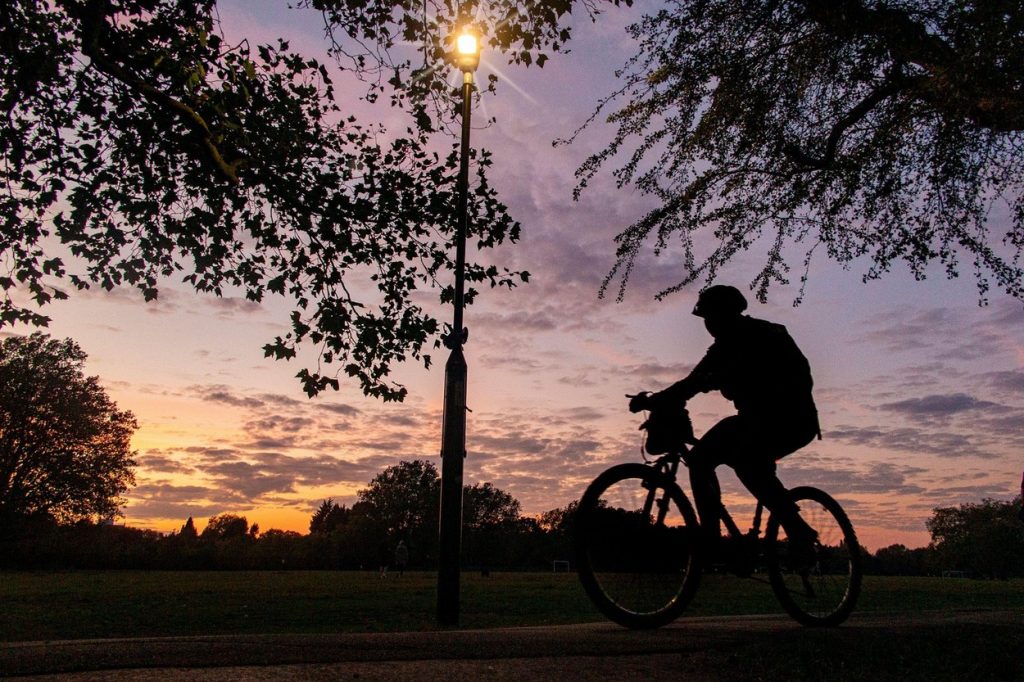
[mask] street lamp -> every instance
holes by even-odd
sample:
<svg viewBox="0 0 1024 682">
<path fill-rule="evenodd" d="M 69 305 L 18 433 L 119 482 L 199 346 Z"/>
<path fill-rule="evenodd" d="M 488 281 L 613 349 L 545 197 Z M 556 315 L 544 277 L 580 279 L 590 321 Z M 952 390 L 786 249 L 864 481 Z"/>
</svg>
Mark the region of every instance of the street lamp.
<svg viewBox="0 0 1024 682">
<path fill-rule="evenodd" d="M 463 461 L 466 455 L 466 424 L 467 366 L 462 350 L 468 334 L 463 325 L 466 239 L 468 227 L 468 188 L 471 100 L 473 85 L 473 73 L 479 63 L 480 47 L 478 37 L 465 28 L 455 40 L 454 61 L 463 73 L 460 163 L 458 181 L 458 219 L 456 237 L 456 261 L 453 326 L 445 341 L 451 352 L 445 368 L 445 381 L 441 452 L 442 468 L 439 537 L 439 558 L 437 620 L 442 625 L 457 626 L 459 617 L 459 592 L 462 521 Z"/>
</svg>

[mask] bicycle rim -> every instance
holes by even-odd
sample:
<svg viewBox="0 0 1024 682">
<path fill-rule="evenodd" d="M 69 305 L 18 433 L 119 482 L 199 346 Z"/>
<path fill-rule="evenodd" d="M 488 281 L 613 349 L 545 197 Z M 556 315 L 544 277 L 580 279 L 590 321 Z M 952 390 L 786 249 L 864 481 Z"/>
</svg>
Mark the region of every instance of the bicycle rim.
<svg viewBox="0 0 1024 682">
<path fill-rule="evenodd" d="M 613 621 L 630 628 L 654 628 L 670 623 L 683 611 L 695 592 L 700 573 L 697 545 L 697 521 L 691 505 L 677 485 L 647 466 L 636 464 L 615 466 L 597 478 L 588 489 L 581 500 L 576 520 L 576 543 L 577 565 L 583 587 L 599 610 Z M 665 512 L 661 520 L 656 501 L 646 514 L 643 507 L 653 492 L 653 500 L 663 500 Z"/>
<path fill-rule="evenodd" d="M 766 531 L 770 582 L 775 593 L 784 609 L 800 623 L 810 626 L 835 626 L 845 621 L 853 610 L 860 593 L 861 579 L 861 553 L 852 524 L 839 504 L 831 496 L 815 488 L 804 487 L 792 490 L 791 494 L 800 508 L 800 516 L 818 532 L 818 544 L 810 558 L 791 552 L 786 533 L 774 517 L 770 519 Z"/>
</svg>

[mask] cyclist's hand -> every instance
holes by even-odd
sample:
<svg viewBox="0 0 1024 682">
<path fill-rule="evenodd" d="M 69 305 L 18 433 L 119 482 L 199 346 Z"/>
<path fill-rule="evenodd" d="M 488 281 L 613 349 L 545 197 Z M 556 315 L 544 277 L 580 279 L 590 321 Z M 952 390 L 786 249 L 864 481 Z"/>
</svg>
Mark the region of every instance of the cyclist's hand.
<svg viewBox="0 0 1024 682">
<path fill-rule="evenodd" d="M 630 398 L 629 409 L 631 413 L 635 413 L 650 409 L 652 393 L 645 391 L 643 391 L 636 395 L 626 395 Z"/>
</svg>

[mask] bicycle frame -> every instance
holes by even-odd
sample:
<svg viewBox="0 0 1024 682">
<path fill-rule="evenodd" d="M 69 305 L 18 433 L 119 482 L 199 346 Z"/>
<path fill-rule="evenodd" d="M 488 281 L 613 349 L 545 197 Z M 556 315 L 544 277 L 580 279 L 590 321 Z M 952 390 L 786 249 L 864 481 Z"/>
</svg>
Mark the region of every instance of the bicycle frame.
<svg viewBox="0 0 1024 682">
<path fill-rule="evenodd" d="M 758 499 L 751 527 L 746 534 L 741 531 L 722 502 L 719 507 L 719 519 L 725 526 L 730 536 L 734 538 L 747 537 L 760 537 L 764 506 Z M 685 462 L 685 453 L 667 453 L 647 463 L 660 473 L 674 482 L 678 481 L 678 470 L 681 462 Z M 661 499 L 655 499 L 657 490 L 649 489 L 643 508 L 643 513 L 649 516 L 656 503 L 658 508 L 657 525 L 663 524 L 670 502 L 667 489 Z"/>
</svg>

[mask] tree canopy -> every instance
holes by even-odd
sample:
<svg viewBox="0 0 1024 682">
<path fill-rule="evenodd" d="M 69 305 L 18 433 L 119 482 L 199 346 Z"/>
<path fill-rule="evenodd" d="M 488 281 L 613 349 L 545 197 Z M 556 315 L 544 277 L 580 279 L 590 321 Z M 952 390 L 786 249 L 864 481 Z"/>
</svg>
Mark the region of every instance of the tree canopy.
<svg viewBox="0 0 1024 682">
<path fill-rule="evenodd" d="M 957 276 L 964 258 L 973 264 L 982 301 L 992 282 L 1016 298 L 1024 295 L 1020 260 L 1024 237 L 1024 60 L 1024 10 L 1018 2 L 941 0 L 669 0 L 629 29 L 640 46 L 621 73 L 622 88 L 600 102 L 594 118 L 603 113 L 618 128 L 610 144 L 579 167 L 577 195 L 603 166 L 618 164 L 612 173 L 620 186 L 631 183 L 659 205 L 618 235 L 618 259 L 601 292 L 618 284 L 620 298 L 638 256 L 652 243 L 656 254 L 680 246 L 685 259 L 683 279 L 661 292 L 662 296 L 693 282 L 711 282 L 732 257 L 756 243 L 767 245 L 763 267 L 752 283 L 762 301 L 770 285 L 789 281 L 794 250 L 805 280 L 814 256 L 821 252 L 845 266 L 866 267 L 865 278 L 879 278 L 902 259 L 919 279 L 933 261 L 943 264 L 949 277 Z"/>
<path fill-rule="evenodd" d="M 963 570 L 979 576 L 1002 578 L 1020 575 L 1024 564 L 1024 526 L 1018 517 L 1021 507 L 1021 497 L 1011 501 L 987 499 L 978 502 L 934 509 L 932 517 L 927 521 L 927 527 L 932 537 L 934 547 L 943 564 L 943 569 Z"/>
<path fill-rule="evenodd" d="M 332 532 L 344 525 L 347 521 L 352 511 L 344 506 L 334 502 L 332 498 L 325 499 L 311 517 L 309 528 L 310 534 L 327 534 Z"/>
<path fill-rule="evenodd" d="M 0 341 L 0 523 L 8 523 L 13 516 L 47 515 L 64 522 L 86 518 L 113 516 L 123 503 L 122 495 L 134 482 L 134 461 L 129 442 L 138 425 L 131 412 L 119 410 L 95 377 L 86 377 L 82 369 L 86 355 L 71 339 L 57 340 L 39 332 L 27 337 L 11 336 Z"/>
<path fill-rule="evenodd" d="M 213 0 L 17 0 L 0 4 L 0 181 L 0 324 L 48 322 L 39 308 L 74 288 L 132 286 L 150 301 L 166 278 L 177 276 L 200 292 L 243 295 L 254 302 L 276 294 L 292 302 L 291 330 L 265 345 L 267 356 L 291 359 L 304 342 L 319 350 L 317 364 L 297 375 L 310 395 L 337 384 L 340 373 L 355 379 L 367 394 L 401 400 L 406 390 L 388 378 L 393 364 L 411 358 L 430 365 L 429 349 L 440 342 L 444 328 L 413 296 L 418 288 L 440 288 L 442 302 L 452 297 L 452 286 L 439 281 L 455 260 L 447 251 L 455 226 L 457 158 L 452 140 L 437 136 L 451 116 L 456 91 L 447 84 L 446 40 L 456 23 L 475 14 L 475 3 L 466 3 L 460 12 L 447 3 L 436 3 L 427 22 L 422 3 L 304 0 L 295 8 L 322 11 L 331 39 L 319 56 L 295 52 L 285 40 L 259 46 L 245 39 L 229 41 Z M 532 44 L 559 37 L 554 28 L 570 3 L 492 2 L 480 20 L 503 25 L 491 38 L 524 61 L 532 61 Z M 480 152 L 470 201 L 470 236 L 484 249 L 517 237 L 519 229 L 485 179 L 490 155 Z M 357 121 L 350 111 L 358 94 L 336 92 L 332 77 L 340 68 L 360 75 L 367 84 L 366 99 L 406 110 L 409 125 L 398 133 Z M 484 263 L 468 263 L 466 280 L 510 287 L 527 276 Z M 422 42 L 423 65 L 391 57 L 399 40 Z M 534 25 L 534 10 L 545 16 Z"/>
<path fill-rule="evenodd" d="M 249 535 L 256 536 L 258 532 L 258 527 L 255 523 L 251 529 L 246 517 L 234 514 L 224 513 L 210 518 L 200 537 L 204 539 L 221 539 L 244 538 Z"/>
<path fill-rule="evenodd" d="M 440 497 L 440 478 L 436 467 L 432 462 L 423 460 L 411 460 L 387 467 L 373 478 L 366 487 L 358 492 L 359 501 L 364 504 L 367 514 L 378 522 L 389 535 L 396 537 L 424 534 L 435 535 L 437 530 L 437 519 Z"/>
</svg>

